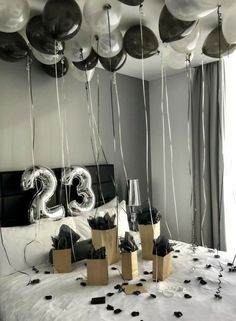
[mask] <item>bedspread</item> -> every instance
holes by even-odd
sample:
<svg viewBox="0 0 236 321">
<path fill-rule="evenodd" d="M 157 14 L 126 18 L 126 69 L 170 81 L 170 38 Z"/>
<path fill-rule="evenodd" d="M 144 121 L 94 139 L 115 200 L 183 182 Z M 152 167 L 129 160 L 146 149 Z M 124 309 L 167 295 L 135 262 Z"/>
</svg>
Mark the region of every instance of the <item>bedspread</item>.
<svg viewBox="0 0 236 321">
<path fill-rule="evenodd" d="M 36 274 L 30 269 L 26 271 L 34 278 L 41 279 L 39 284 L 26 285 L 29 280 L 28 276 L 18 273 L 5 277 L 0 278 L 0 321 L 95 321 L 130 320 L 134 318 L 130 315 L 133 311 L 139 312 L 139 316 L 133 319 L 147 321 L 168 321 L 175 320 L 174 312 L 179 311 L 184 315 L 179 320 L 194 321 L 206 320 L 211 321 L 236 321 L 236 307 L 235 303 L 236 293 L 236 272 L 230 272 L 227 264 L 230 260 L 226 253 L 220 252 L 220 258 L 215 258 L 214 253 L 205 248 L 198 247 L 194 253 L 190 245 L 185 243 L 178 242 L 174 247 L 173 258 L 173 273 L 167 280 L 153 283 L 152 274 L 146 274 L 152 270 L 152 261 L 143 261 L 139 256 L 139 278 L 129 282 L 131 284 L 142 283 L 148 292 L 138 295 L 127 295 L 113 287 L 124 282 L 120 275 L 120 263 L 109 267 L 109 284 L 105 286 L 84 286 L 86 281 L 86 269 L 85 262 L 80 262 L 73 266 L 73 272 L 66 274 L 45 274 L 49 269 L 52 273 L 51 267 L 45 265 L 37 267 L 40 273 Z M 91 297 L 106 296 L 106 303 L 99 305 L 90 305 Z M 222 299 L 215 299 L 215 293 L 221 280 L 221 293 Z M 122 311 L 118 314 L 106 309 L 108 304 Z M 219 279 L 220 263 L 223 269 L 222 276 Z M 51 300 L 46 300 L 45 296 L 52 296 Z M 202 277 L 206 284 L 199 283 Z M 185 298 L 184 294 L 189 294 L 190 298 Z M 115 293 L 111 296 L 107 296 L 108 293 Z M 186 279 L 190 283 L 183 283 Z M 149 296 L 154 293 L 156 297 Z M 116 271 L 111 267 L 117 267 Z"/>
</svg>

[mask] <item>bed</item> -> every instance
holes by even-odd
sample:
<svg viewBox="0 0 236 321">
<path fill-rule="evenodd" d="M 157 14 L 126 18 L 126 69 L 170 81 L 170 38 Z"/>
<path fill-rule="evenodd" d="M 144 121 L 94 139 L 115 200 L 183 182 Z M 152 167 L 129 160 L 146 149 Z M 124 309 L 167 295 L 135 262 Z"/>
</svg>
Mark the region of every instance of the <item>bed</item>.
<svg viewBox="0 0 236 321">
<path fill-rule="evenodd" d="M 70 321 L 74 320 L 87 321 L 127 320 L 132 319 L 150 321 L 168 321 L 177 319 L 174 313 L 182 313 L 181 319 L 188 321 L 198 321 L 202 319 L 212 320 L 232 321 L 236 319 L 235 297 L 236 293 L 236 272 L 229 272 L 228 263 L 233 259 L 224 252 L 220 252 L 220 257 L 216 259 L 214 251 L 201 247 L 197 247 L 195 252 L 190 244 L 172 241 L 174 251 L 172 252 L 173 272 L 165 281 L 153 282 L 152 269 L 152 261 L 142 261 L 139 249 L 139 277 L 127 283 L 144 287 L 144 293 L 127 295 L 123 290 L 124 281 L 121 276 L 121 267 L 119 262 L 109 267 L 109 284 L 105 286 L 87 286 L 86 281 L 86 260 L 81 261 L 73 264 L 73 269 L 71 273 L 54 273 L 51 265 L 48 260 L 48 251 L 51 246 L 51 236 L 56 234 L 62 224 L 67 224 L 81 235 L 82 240 L 90 237 L 87 221 L 88 216 L 94 213 L 87 213 L 77 217 L 66 217 L 59 221 L 44 219 L 35 224 L 25 225 L 26 219 L 24 208 L 19 209 L 19 204 L 26 206 L 28 201 L 18 187 L 19 172 L 0 173 L 1 215 L 2 228 L 1 232 L 12 266 L 8 265 L 1 243 L 0 250 L 0 321 L 7 321 L 55 321 Z M 100 172 L 101 184 L 107 203 L 102 205 L 102 200 L 95 166 L 91 167 L 97 204 L 97 208 L 101 212 L 109 212 L 117 201 L 112 181 L 114 174 L 112 165 L 103 165 Z M 127 230 L 127 216 L 124 201 L 120 201 L 118 209 L 119 214 L 120 236 Z M 95 297 L 105 297 L 105 304 L 91 305 L 91 299 Z M 28 247 L 24 257 L 23 251 L 26 243 L 34 240 Z M 139 242 L 139 232 L 132 232 L 138 244 Z M 32 284 L 27 284 L 34 279 L 39 279 L 40 283 Z M 12 214 L 12 209 L 21 213 L 20 217 Z M 221 299 L 215 297 L 215 293 L 220 293 Z M 60 196 L 61 191 L 57 191 L 56 198 Z M 57 168 L 58 178 L 61 172 Z M 16 207 L 15 200 L 19 203 Z"/>
</svg>

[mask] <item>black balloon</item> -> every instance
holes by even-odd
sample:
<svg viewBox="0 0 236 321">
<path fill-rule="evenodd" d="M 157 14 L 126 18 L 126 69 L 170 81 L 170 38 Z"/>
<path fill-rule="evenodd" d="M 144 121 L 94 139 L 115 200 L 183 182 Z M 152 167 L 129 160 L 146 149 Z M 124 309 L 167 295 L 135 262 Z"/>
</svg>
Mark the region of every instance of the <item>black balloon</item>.
<svg viewBox="0 0 236 321">
<path fill-rule="evenodd" d="M 53 38 L 59 40 L 64 40 L 72 38 L 79 30 L 82 22 L 82 15 L 79 7 L 75 0 L 48 0 L 43 10 L 43 23 Z"/>
<path fill-rule="evenodd" d="M 196 25 L 197 21 L 183 21 L 178 19 L 171 14 L 165 5 L 162 10 L 160 15 L 159 22 L 159 31 L 161 40 L 165 43 L 169 43 L 170 42 L 179 40 L 183 38 L 187 35 L 190 34 Z"/>
<path fill-rule="evenodd" d="M 133 57 L 138 59 L 142 59 L 142 52 L 143 54 L 143 58 L 148 58 L 157 53 L 158 47 L 158 41 L 156 37 L 156 36 L 152 30 L 145 26 L 142 26 L 142 29 L 143 39 L 141 39 L 141 34 L 140 25 L 137 25 L 132 27 L 127 30 L 124 36 L 124 47 L 128 54 Z"/>
<path fill-rule="evenodd" d="M 219 58 L 222 56 L 230 54 L 230 53 L 236 49 L 236 44 L 231 44 L 233 45 L 228 44 L 224 37 L 222 30 L 222 28 L 218 26 L 212 31 L 210 33 L 207 37 L 203 45 L 202 50 L 204 54 L 210 57 L 215 58 Z"/>
<path fill-rule="evenodd" d="M 136 6 L 141 4 L 145 1 L 143 0 L 118 0 L 121 2 L 127 5 L 134 6 Z"/>
<path fill-rule="evenodd" d="M 117 71 L 122 68 L 125 63 L 127 58 L 127 54 L 124 49 L 122 49 L 119 54 L 111 58 L 100 57 L 99 55 L 99 60 L 103 67 L 107 70 L 113 72 Z"/>
<path fill-rule="evenodd" d="M 67 71 L 68 73 L 69 65 L 68 60 L 64 57 L 55 65 L 56 64 L 49 65 L 41 64 L 43 70 L 50 76 L 54 78 L 59 78 L 66 75 Z"/>
<path fill-rule="evenodd" d="M 16 62 L 26 58 L 29 53 L 29 49 L 24 39 L 20 34 L 16 32 L 12 33 L 8 33 L 0 32 L 0 59 L 10 62 Z"/>
<path fill-rule="evenodd" d="M 78 62 L 73 62 L 74 65 L 79 69 L 84 71 L 89 70 L 90 70 L 96 67 L 98 60 L 98 56 L 94 50 L 92 50 L 90 54 L 85 60 Z"/>
<path fill-rule="evenodd" d="M 57 49 L 57 51 L 58 55 L 59 54 L 63 53 L 64 48 L 64 44 L 52 38 L 43 24 L 41 15 L 39 15 L 32 18 L 31 18 L 27 25 L 26 30 L 26 34 L 29 41 L 32 46 L 39 51 L 46 54 L 53 55 L 55 54 L 55 45 Z"/>
</svg>

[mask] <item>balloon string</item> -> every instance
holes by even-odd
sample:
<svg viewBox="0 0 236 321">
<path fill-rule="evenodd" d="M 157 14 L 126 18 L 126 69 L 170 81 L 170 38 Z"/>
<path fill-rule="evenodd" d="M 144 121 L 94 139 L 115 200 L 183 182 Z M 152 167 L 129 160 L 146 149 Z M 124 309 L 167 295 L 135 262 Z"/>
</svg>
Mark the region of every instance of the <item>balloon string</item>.
<svg viewBox="0 0 236 321">
<path fill-rule="evenodd" d="M 163 145 L 162 143 L 163 149 L 163 171 L 164 191 L 164 217 L 165 225 L 171 239 L 173 239 L 172 236 L 168 223 L 167 218 L 167 193 L 166 174 L 166 150 L 165 152 L 166 146 L 165 127 L 165 123 L 164 104 L 164 70 L 163 57 L 161 54 L 161 77 L 162 83 L 161 102 L 162 122 L 162 131 Z"/>
<path fill-rule="evenodd" d="M 142 22 L 143 14 L 142 5 L 140 5 L 139 10 L 140 31 L 141 41 L 141 63 L 142 81 L 143 101 L 144 106 L 145 122 L 146 145 L 146 186 L 147 198 L 149 210 L 151 221 L 153 232 L 154 234 L 154 225 L 153 221 L 151 204 L 150 195 L 150 188 L 149 183 L 150 185 L 149 178 L 149 126 L 148 115 L 147 104 L 145 88 L 145 81 L 144 66 L 143 37 Z"/>
<path fill-rule="evenodd" d="M 176 221 L 177 233 L 177 237 L 179 241 L 179 235 L 180 237 L 179 231 L 178 212 L 177 207 L 176 196 L 176 192 L 174 176 L 173 154 L 172 137 L 172 133 L 170 121 L 169 104 L 168 94 L 167 81 L 166 70 L 164 70 L 165 86 L 166 107 L 167 119 L 168 126 L 169 140 L 170 153 L 171 161 L 171 174 L 172 188 L 174 204 L 175 217 Z"/>
<path fill-rule="evenodd" d="M 203 215 L 201 223 L 201 238 L 202 246 L 205 246 L 204 237 L 204 232 L 203 230 L 206 214 L 207 201 L 206 196 L 205 177 L 205 173 L 206 157 L 206 146 L 205 127 L 205 78 L 203 62 L 202 60 L 202 127 L 203 147 L 203 157 L 202 172 L 203 170 L 202 178 L 203 190 L 204 208 Z"/>
<path fill-rule="evenodd" d="M 120 104 L 118 91 L 117 84 L 116 73 L 114 73 L 113 76 L 113 82 L 115 90 L 117 104 L 118 118 L 118 125 L 119 137 L 120 149 L 122 162 L 125 179 L 127 187 L 128 189 L 128 180 L 127 171 L 124 158 L 123 145 L 122 135 L 121 124 L 121 117 Z"/>
</svg>

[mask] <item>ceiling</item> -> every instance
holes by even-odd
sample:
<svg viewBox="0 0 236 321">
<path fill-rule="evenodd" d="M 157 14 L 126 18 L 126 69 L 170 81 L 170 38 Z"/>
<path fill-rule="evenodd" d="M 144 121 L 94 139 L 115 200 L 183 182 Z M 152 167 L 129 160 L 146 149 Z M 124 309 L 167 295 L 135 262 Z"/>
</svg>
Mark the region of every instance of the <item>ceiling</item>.
<svg viewBox="0 0 236 321">
<path fill-rule="evenodd" d="M 168 49 L 162 43 L 159 36 L 158 27 L 158 22 L 160 13 L 165 2 L 164 0 L 144 0 L 143 5 L 143 10 L 144 14 L 143 19 L 143 24 L 150 28 L 157 36 L 159 43 L 159 51 L 163 53 Z M 213 59 L 201 54 L 201 49 L 204 41 L 209 32 L 217 26 L 218 16 L 216 11 L 201 19 L 199 23 L 201 32 L 197 47 L 194 51 L 194 57 L 192 63 L 193 67 L 199 65 L 202 63 L 207 63 L 213 61 Z M 123 33 L 130 27 L 139 23 L 139 6 L 129 6 L 122 3 L 122 18 L 120 28 Z M 160 78 L 161 74 L 161 55 L 156 55 L 144 60 L 145 79 L 149 81 Z M 141 60 L 135 59 L 129 56 L 128 57 L 126 63 L 119 71 L 120 73 L 141 79 L 142 71 Z M 33 12 L 42 10 L 46 0 L 28 0 Z M 224 12 L 229 6 L 235 2 L 235 0 L 223 0 L 221 10 L 224 17 Z M 167 66 L 166 65 L 168 75 L 179 73 L 180 71 Z M 87 0 L 76 0 L 80 7 L 81 11 L 83 10 L 84 2 Z"/>
</svg>

